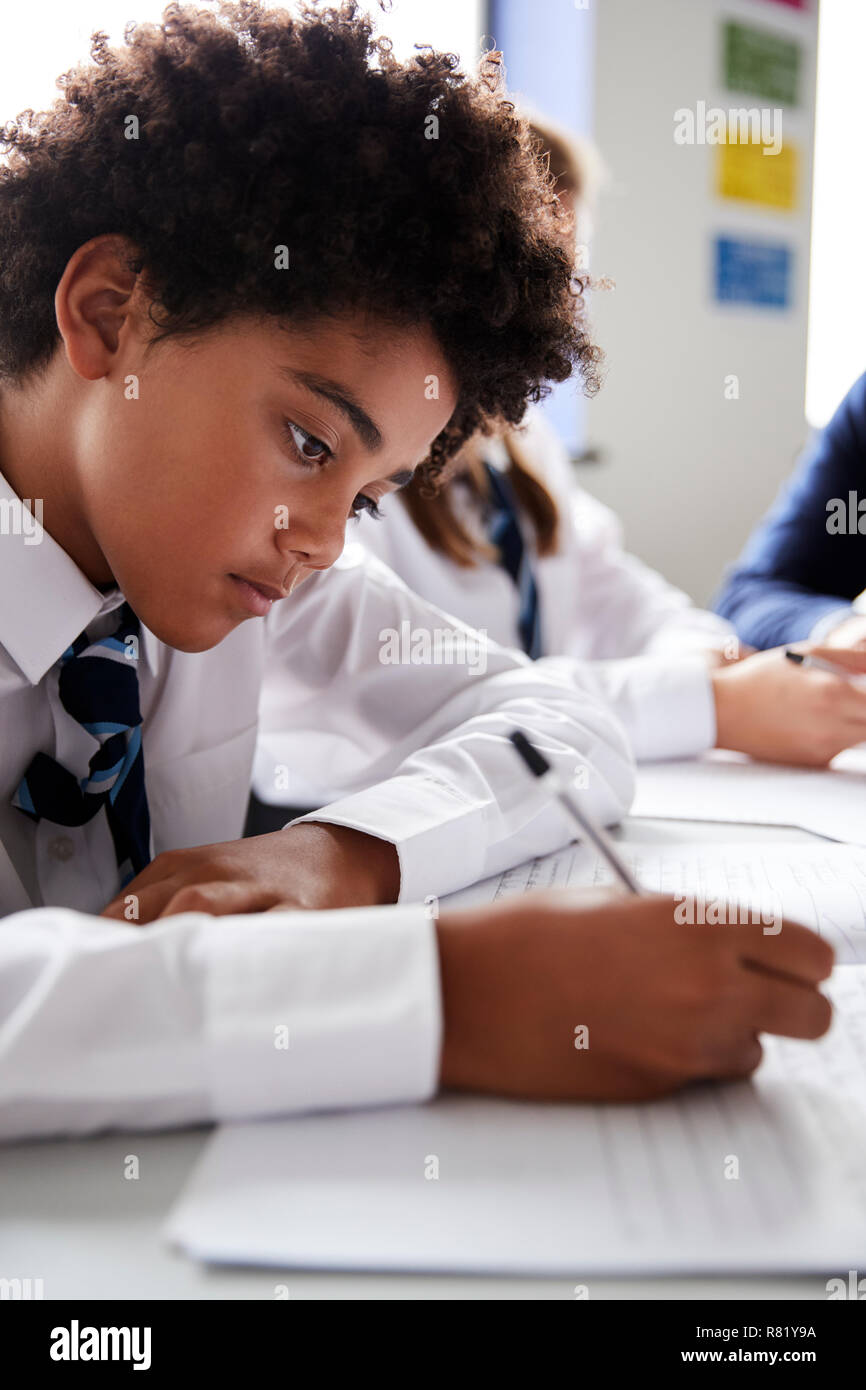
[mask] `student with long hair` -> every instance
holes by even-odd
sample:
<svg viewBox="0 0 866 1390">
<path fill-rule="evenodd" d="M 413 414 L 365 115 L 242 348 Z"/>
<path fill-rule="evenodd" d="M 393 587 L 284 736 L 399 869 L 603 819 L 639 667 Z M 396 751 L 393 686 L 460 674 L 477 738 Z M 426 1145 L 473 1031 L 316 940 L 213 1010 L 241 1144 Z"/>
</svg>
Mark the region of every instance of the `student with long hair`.
<svg viewBox="0 0 866 1390">
<path fill-rule="evenodd" d="M 575 483 L 567 453 L 538 410 L 531 408 L 521 427 L 507 427 L 493 437 L 477 434 L 450 469 L 448 482 L 435 491 L 419 476 L 378 517 L 364 516 L 354 537 L 392 568 L 421 596 L 534 658 L 560 658 L 560 668 L 586 682 L 588 669 L 596 688 L 623 720 L 638 760 L 693 756 L 718 746 L 765 760 L 821 765 L 866 735 L 866 692 L 854 689 L 844 677 L 791 666 L 781 649 L 754 654 L 739 645 L 734 628 L 724 618 L 696 607 L 687 596 L 624 549 L 622 528 L 615 514 Z M 562 224 L 570 240 L 586 237 L 596 178 L 584 146 L 570 142 L 566 133 L 536 117 L 532 130 L 542 159 L 549 164 L 558 197 L 573 222 Z M 866 662 L 858 652 L 841 656 L 855 672 L 866 670 Z M 291 754 L 279 741 L 268 744 L 268 762 Z M 758 624 L 739 624 L 742 638 L 752 641 Z M 747 579 L 738 577 L 730 585 L 739 598 Z M 826 600 L 819 610 L 840 609 L 843 600 Z M 826 592 L 854 592 L 847 580 Z M 726 599 L 725 618 L 734 614 L 737 606 Z M 809 628 L 800 623 L 795 635 L 807 637 Z"/>
</svg>

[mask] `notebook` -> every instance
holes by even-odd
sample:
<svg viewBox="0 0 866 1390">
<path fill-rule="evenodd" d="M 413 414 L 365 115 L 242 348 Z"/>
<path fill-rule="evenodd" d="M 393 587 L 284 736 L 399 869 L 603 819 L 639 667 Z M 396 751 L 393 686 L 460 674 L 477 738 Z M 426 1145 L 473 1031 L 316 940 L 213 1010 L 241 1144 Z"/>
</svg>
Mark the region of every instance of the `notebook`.
<svg viewBox="0 0 866 1390">
<path fill-rule="evenodd" d="M 866 1264 L 866 970 L 863 954 L 866 855 L 837 846 L 755 846 L 626 846 L 625 854 L 644 883 L 673 892 L 690 885 L 727 887 L 769 874 L 793 907 L 850 954 L 826 986 L 836 1008 L 831 1031 L 817 1043 L 765 1037 L 765 1059 L 750 1082 L 695 1086 L 669 1099 L 638 1105 L 539 1104 L 449 1095 L 427 1105 L 314 1115 L 222 1127 L 210 1141 L 166 1225 L 166 1237 L 200 1260 L 287 1268 L 554 1275 L 578 1280 L 592 1274 L 815 1272 L 844 1275 Z M 574 846 L 453 896 L 478 902 L 547 885 L 574 886 L 602 881 L 607 873 L 593 852 Z"/>
<path fill-rule="evenodd" d="M 288 1268 L 549 1275 L 578 1280 L 591 1274 L 825 1272 L 842 1276 L 866 1264 L 866 967 L 838 968 L 830 986 L 837 1016 L 829 1034 L 817 1044 L 767 1038 L 765 1060 L 754 1081 L 721 1086 L 703 1085 L 665 1101 L 621 1106 L 518 1103 L 485 1098 L 447 1097 L 430 1104 L 225 1126 L 216 1132 L 170 1218 L 165 1234 L 198 1260 Z"/>
<path fill-rule="evenodd" d="M 754 762 L 744 755 L 716 750 L 698 759 L 642 764 L 638 770 L 637 787 L 631 811 L 632 816 L 772 825 L 793 825 L 840 842 L 866 845 L 866 748 L 859 747 L 841 753 L 828 768 L 813 769 Z"/>
<path fill-rule="evenodd" d="M 821 842 L 773 844 L 749 841 L 744 843 L 676 842 L 618 845 L 619 854 L 645 889 L 675 896 L 685 914 L 700 898 L 720 916 L 730 903 L 739 905 L 737 920 L 757 922 L 774 935 L 784 918 L 805 924 L 826 938 L 835 949 L 837 964 L 866 963 L 866 848 Z M 448 896 L 442 904 L 470 906 L 545 888 L 590 888 L 615 882 L 606 861 L 594 850 L 582 845 L 571 845 L 558 852 L 532 860 Z"/>
</svg>

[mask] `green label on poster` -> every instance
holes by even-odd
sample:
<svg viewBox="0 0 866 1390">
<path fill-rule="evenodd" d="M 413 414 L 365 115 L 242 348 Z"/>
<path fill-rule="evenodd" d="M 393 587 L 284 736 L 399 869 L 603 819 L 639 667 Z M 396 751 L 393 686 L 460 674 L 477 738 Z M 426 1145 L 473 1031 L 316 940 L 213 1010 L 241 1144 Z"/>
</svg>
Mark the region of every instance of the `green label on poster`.
<svg viewBox="0 0 866 1390">
<path fill-rule="evenodd" d="M 781 104 L 795 105 L 799 104 L 799 80 L 801 61 L 801 46 L 796 42 L 773 33 L 735 22 L 727 22 L 724 26 L 724 82 L 728 89 L 750 93 Z"/>
</svg>

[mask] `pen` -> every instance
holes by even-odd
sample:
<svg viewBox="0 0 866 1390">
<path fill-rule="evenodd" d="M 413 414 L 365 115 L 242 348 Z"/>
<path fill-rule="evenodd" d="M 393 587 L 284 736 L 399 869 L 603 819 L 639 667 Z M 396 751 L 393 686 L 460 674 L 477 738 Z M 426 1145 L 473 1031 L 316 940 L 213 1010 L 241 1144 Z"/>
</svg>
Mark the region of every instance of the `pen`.
<svg viewBox="0 0 866 1390">
<path fill-rule="evenodd" d="M 863 673 L 852 671 L 842 665 L 838 665 L 825 659 L 786 649 L 785 654 L 786 658 L 795 664 L 851 679 L 862 677 Z"/>
<path fill-rule="evenodd" d="M 549 787 L 582 837 L 588 838 L 602 855 L 615 875 L 630 894 L 639 895 L 643 891 L 605 831 L 592 820 L 578 805 L 572 790 L 567 783 L 550 765 L 544 756 L 521 731 L 514 731 L 508 736 L 531 773 Z"/>
</svg>

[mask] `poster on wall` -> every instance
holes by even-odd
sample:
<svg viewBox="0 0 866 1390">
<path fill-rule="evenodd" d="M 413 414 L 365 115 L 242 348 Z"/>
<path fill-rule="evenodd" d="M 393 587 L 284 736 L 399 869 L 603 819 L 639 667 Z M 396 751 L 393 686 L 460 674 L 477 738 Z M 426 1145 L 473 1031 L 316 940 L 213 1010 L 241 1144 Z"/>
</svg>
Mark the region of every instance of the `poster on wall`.
<svg viewBox="0 0 866 1390">
<path fill-rule="evenodd" d="M 751 202 L 786 211 L 794 210 L 798 206 L 799 164 L 798 146 L 787 140 L 775 154 L 768 153 L 768 147 L 760 143 L 728 143 L 717 146 L 717 192 L 721 197 Z"/>
<path fill-rule="evenodd" d="M 802 63 L 802 46 L 794 40 L 742 23 L 731 21 L 723 24 L 723 83 L 729 90 L 750 93 L 775 103 L 790 105 L 799 105 L 800 74 Z"/>
<path fill-rule="evenodd" d="M 713 255 L 714 285 L 714 299 L 720 303 L 734 303 L 776 308 L 790 308 L 793 259 L 791 248 L 785 244 L 741 239 L 722 235 L 715 238 Z"/>
</svg>

